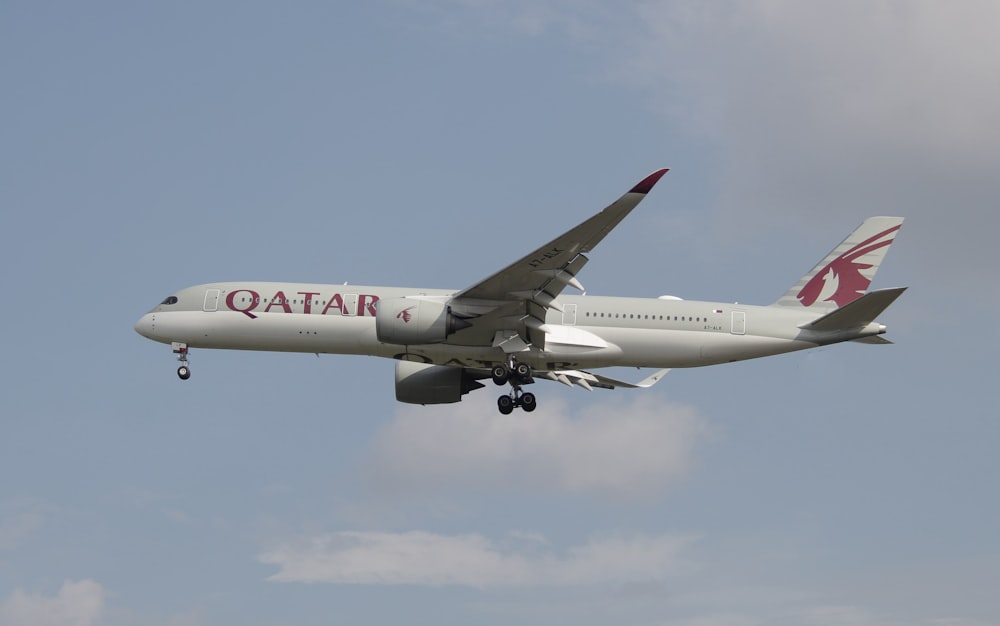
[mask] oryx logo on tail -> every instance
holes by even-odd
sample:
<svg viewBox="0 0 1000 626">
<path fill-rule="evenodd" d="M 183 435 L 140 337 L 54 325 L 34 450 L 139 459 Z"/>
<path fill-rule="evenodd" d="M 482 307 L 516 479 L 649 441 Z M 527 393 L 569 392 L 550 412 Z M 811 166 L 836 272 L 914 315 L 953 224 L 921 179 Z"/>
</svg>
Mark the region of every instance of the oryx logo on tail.
<svg viewBox="0 0 1000 626">
<path fill-rule="evenodd" d="M 835 258 L 809 279 L 796 296 L 803 306 L 809 307 L 818 301 L 835 303 L 838 307 L 846 305 L 861 296 L 868 288 L 874 275 L 873 268 L 877 269 L 886 248 L 891 244 L 901 225 L 896 225 L 878 233 L 851 247 Z M 874 259 L 869 263 L 865 256 L 876 252 Z"/>
</svg>

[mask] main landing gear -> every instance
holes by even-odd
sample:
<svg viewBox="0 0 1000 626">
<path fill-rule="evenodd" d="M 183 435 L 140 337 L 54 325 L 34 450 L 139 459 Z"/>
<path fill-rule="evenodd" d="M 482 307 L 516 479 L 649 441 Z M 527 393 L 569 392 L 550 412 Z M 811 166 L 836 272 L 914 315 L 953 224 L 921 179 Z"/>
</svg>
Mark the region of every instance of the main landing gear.
<svg viewBox="0 0 1000 626">
<path fill-rule="evenodd" d="M 512 389 L 509 394 L 500 396 L 497 402 L 500 413 L 506 415 L 511 413 L 517 406 L 528 412 L 534 411 L 537 405 L 535 395 L 530 392 L 522 392 L 521 385 L 533 383 L 531 367 L 526 364 L 517 362 L 512 359 L 509 365 L 501 364 L 494 366 L 492 370 L 492 379 L 496 385 L 501 386 L 509 383 Z"/>
<path fill-rule="evenodd" d="M 178 354 L 178 360 L 181 364 L 177 370 L 178 377 L 182 380 L 189 380 L 191 373 L 188 363 L 188 348 L 186 343 L 172 342 L 173 353 Z"/>
</svg>

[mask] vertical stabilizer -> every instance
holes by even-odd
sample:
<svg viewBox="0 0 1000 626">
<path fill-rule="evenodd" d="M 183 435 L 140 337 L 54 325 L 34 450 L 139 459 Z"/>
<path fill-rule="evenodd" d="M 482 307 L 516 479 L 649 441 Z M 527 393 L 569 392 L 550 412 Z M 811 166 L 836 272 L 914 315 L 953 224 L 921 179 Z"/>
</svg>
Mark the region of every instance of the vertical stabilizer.
<svg viewBox="0 0 1000 626">
<path fill-rule="evenodd" d="M 903 217 L 871 217 L 866 220 L 807 274 L 774 303 L 776 305 L 807 308 L 820 312 L 829 311 L 844 306 L 862 296 L 868 288 L 878 268 L 901 226 Z"/>
</svg>

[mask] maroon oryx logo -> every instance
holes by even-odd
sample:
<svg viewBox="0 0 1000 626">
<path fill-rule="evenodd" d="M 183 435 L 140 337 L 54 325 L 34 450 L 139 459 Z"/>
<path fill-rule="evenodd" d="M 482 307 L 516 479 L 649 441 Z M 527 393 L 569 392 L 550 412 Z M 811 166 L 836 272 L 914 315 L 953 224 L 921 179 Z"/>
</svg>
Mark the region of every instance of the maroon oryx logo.
<svg viewBox="0 0 1000 626">
<path fill-rule="evenodd" d="M 401 319 L 404 323 L 408 323 L 412 320 L 412 315 L 411 311 L 417 307 L 414 305 L 400 311 L 396 316 L 397 319 Z"/>
<path fill-rule="evenodd" d="M 873 265 L 856 261 L 867 254 L 890 245 L 893 240 L 892 234 L 900 229 L 900 224 L 879 233 L 852 247 L 836 258 L 811 278 L 797 295 L 802 305 L 808 307 L 815 303 L 823 294 L 833 290 L 833 294 L 823 299 L 836 303 L 838 307 L 843 306 L 858 298 L 870 285 L 871 280 L 861 272 L 871 269 Z"/>
</svg>

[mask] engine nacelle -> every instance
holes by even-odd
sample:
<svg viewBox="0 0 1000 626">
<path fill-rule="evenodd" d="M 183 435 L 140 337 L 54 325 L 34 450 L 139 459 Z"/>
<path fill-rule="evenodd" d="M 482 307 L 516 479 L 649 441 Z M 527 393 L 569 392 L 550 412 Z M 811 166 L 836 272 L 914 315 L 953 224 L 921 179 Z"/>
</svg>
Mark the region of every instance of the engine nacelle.
<svg viewBox="0 0 1000 626">
<path fill-rule="evenodd" d="M 404 297 L 382 299 L 377 303 L 376 316 L 376 334 L 379 341 L 383 343 L 406 345 L 413 345 L 439 343 L 445 341 L 448 336 L 461 329 L 470 326 L 467 322 L 455 317 L 446 302 Z"/>
<path fill-rule="evenodd" d="M 396 399 L 401 402 L 416 404 L 435 404 L 460 402 L 462 396 L 470 391 L 485 386 L 468 374 L 464 368 L 429 364 L 409 361 L 396 361 L 395 382 Z"/>
</svg>

